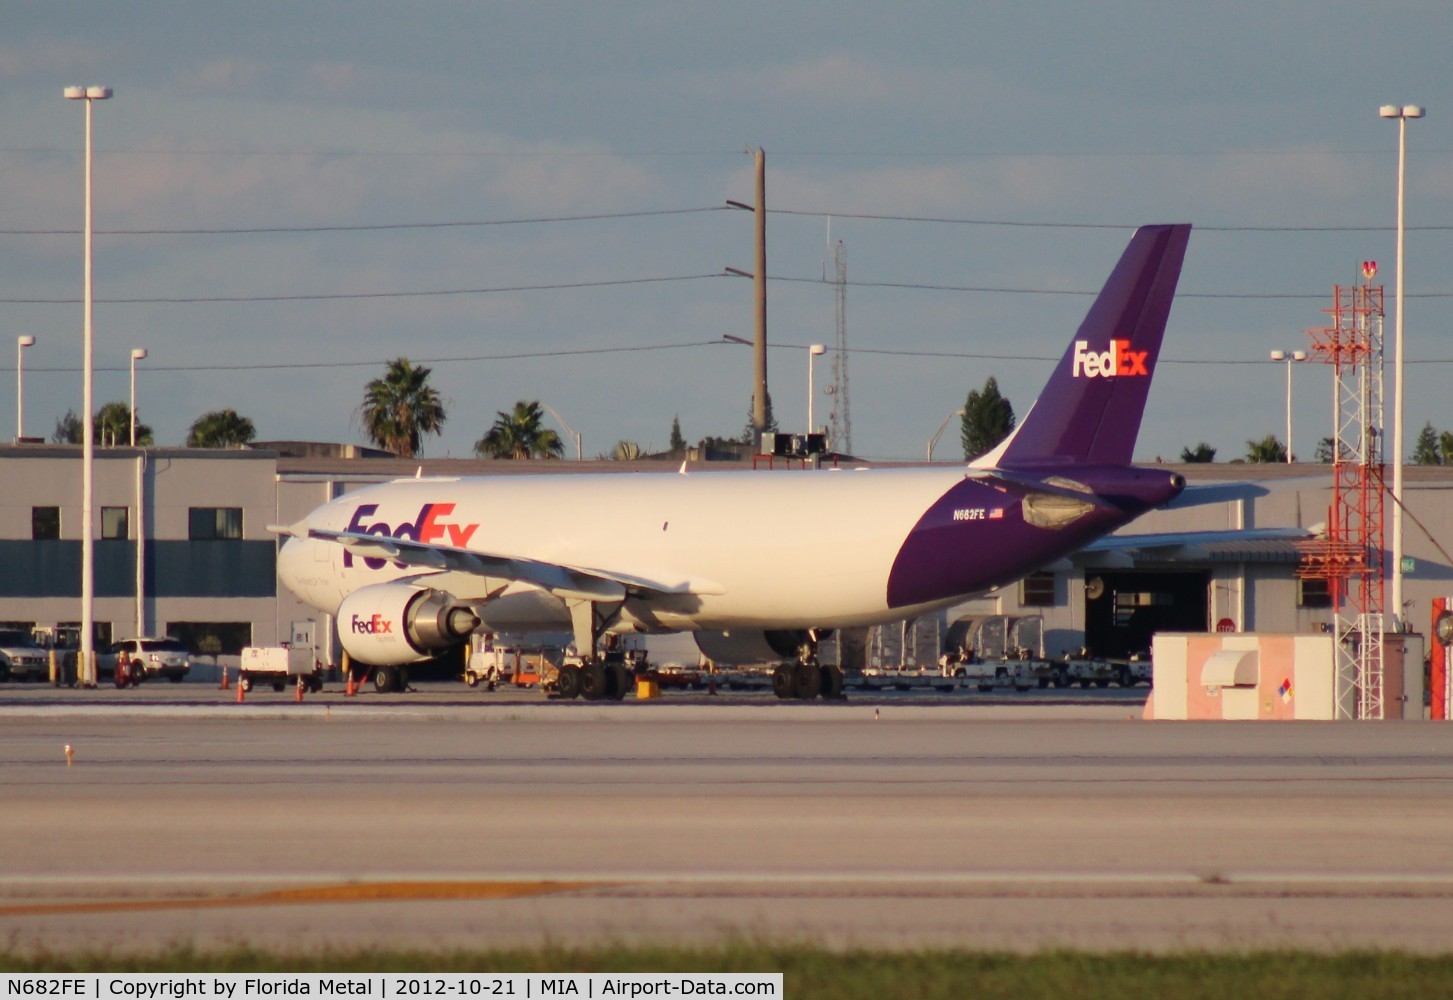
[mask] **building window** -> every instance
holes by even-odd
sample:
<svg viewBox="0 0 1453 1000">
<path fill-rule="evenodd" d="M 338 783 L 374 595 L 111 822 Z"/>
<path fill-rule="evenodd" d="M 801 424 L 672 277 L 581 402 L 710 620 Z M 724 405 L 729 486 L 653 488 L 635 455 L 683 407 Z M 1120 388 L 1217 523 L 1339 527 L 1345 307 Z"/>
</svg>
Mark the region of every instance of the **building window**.
<svg viewBox="0 0 1453 1000">
<path fill-rule="evenodd" d="M 1021 606 L 1056 606 L 1056 581 L 1053 573 L 1041 572 L 1031 574 L 1020 581 L 1019 602 Z"/>
<path fill-rule="evenodd" d="M 32 540 L 56 540 L 60 538 L 60 507 L 43 507 L 37 506 L 32 508 Z"/>
<path fill-rule="evenodd" d="M 1327 608 L 1331 606 L 1330 592 L 1327 579 L 1306 578 L 1298 580 L 1298 606 L 1305 608 Z"/>
<path fill-rule="evenodd" d="M 129 507 L 103 507 L 101 511 L 102 540 L 125 540 L 129 538 Z"/>
<path fill-rule="evenodd" d="M 226 655 L 239 655 L 243 648 L 251 644 L 252 636 L 252 624 L 248 622 L 169 622 L 166 629 L 166 635 L 177 639 L 184 643 L 193 655 L 211 656 Z"/>
<path fill-rule="evenodd" d="M 189 540 L 239 539 L 243 538 L 242 527 L 242 508 L 225 508 L 195 507 L 189 509 Z"/>
</svg>

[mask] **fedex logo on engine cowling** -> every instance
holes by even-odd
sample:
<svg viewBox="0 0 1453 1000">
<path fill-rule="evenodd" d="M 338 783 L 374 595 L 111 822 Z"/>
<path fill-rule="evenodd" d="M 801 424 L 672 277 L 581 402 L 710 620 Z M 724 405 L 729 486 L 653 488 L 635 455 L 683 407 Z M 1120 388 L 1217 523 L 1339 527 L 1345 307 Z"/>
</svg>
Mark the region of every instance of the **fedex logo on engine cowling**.
<svg viewBox="0 0 1453 1000">
<path fill-rule="evenodd" d="M 378 508 L 377 504 L 363 504 L 358 507 L 348 525 L 346 531 L 402 539 L 408 539 L 427 544 L 439 544 L 464 549 L 478 528 L 478 523 L 461 523 L 450 519 L 456 506 L 452 503 L 425 503 L 413 521 L 405 521 L 394 527 L 381 520 L 371 521 Z M 370 569 L 382 569 L 389 560 L 380 558 L 364 557 L 364 565 Z M 353 553 L 344 551 L 344 568 L 351 568 L 354 564 Z M 404 564 L 396 563 L 401 569 Z"/>
<path fill-rule="evenodd" d="M 393 623 L 376 613 L 368 618 L 361 618 L 356 614 L 352 616 L 352 631 L 356 634 L 392 634 L 393 628 Z"/>
<path fill-rule="evenodd" d="M 1130 351 L 1130 340 L 1118 339 L 1110 342 L 1109 350 L 1102 352 L 1089 350 L 1089 341 L 1078 340 L 1074 343 L 1072 377 L 1105 378 L 1131 376 L 1148 376 L 1146 361 L 1149 351 Z"/>
</svg>

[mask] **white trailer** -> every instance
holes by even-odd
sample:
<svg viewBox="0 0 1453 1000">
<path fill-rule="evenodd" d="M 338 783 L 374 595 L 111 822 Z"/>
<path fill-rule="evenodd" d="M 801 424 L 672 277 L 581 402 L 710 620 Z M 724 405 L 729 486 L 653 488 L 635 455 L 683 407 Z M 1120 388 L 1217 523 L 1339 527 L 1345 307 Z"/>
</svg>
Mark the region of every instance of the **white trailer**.
<svg viewBox="0 0 1453 1000">
<path fill-rule="evenodd" d="M 242 650 L 239 683 L 244 691 L 250 691 L 255 683 L 270 683 L 275 691 L 282 691 L 288 685 L 302 684 L 313 692 L 321 691 L 323 684 L 321 667 L 314 658 L 313 650 L 309 648 L 278 647 L 246 647 Z"/>
</svg>

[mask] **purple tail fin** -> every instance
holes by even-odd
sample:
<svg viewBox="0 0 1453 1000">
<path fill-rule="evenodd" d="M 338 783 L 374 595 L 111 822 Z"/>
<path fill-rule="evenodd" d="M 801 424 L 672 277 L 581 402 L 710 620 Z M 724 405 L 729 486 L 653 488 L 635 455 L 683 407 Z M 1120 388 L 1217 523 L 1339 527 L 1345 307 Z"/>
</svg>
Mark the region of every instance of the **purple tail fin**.
<svg viewBox="0 0 1453 1000">
<path fill-rule="evenodd" d="M 1066 463 L 1127 465 L 1131 459 L 1191 229 L 1189 224 L 1146 226 L 1137 230 L 1034 406 L 1006 442 L 979 462 L 1004 467 Z"/>
</svg>

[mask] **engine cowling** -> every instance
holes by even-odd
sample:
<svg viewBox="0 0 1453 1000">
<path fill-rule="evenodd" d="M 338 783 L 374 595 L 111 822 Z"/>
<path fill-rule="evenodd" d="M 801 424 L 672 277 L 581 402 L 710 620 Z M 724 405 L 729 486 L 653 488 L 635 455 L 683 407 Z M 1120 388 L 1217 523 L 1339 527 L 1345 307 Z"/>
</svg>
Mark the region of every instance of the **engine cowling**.
<svg viewBox="0 0 1453 1000">
<path fill-rule="evenodd" d="M 716 664 L 729 666 L 776 663 L 796 660 L 800 645 L 809 640 L 807 632 L 796 630 L 764 630 L 734 629 L 730 631 L 698 631 L 693 633 L 698 649 Z"/>
<path fill-rule="evenodd" d="M 363 587 L 348 595 L 340 605 L 337 617 L 340 642 L 353 659 L 375 666 L 398 666 L 426 659 L 437 651 L 465 638 L 481 623 L 470 607 L 460 604 L 451 594 L 398 582 Z"/>
</svg>

